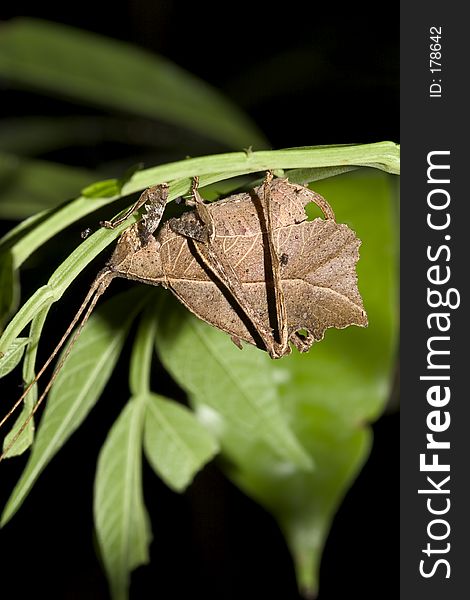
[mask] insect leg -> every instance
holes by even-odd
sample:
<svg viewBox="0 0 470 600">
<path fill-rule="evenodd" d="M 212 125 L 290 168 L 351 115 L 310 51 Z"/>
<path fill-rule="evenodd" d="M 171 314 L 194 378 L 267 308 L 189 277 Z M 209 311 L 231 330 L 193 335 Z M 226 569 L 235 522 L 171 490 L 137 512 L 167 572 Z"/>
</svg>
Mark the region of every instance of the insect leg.
<svg viewBox="0 0 470 600">
<path fill-rule="evenodd" d="M 147 218 L 147 226 L 150 235 L 158 227 L 168 195 L 168 184 L 161 184 L 149 188 L 144 191 L 136 202 L 127 210 L 125 214 L 115 220 L 107 221 L 101 221 L 100 225 L 106 228 L 114 228 L 121 224 L 144 205 L 147 210 L 147 214 L 143 218 Z M 152 216 L 149 220 L 148 216 L 149 212 Z M 154 207 L 160 207 L 156 211 Z M 154 226 L 155 221 L 156 225 Z"/>
<path fill-rule="evenodd" d="M 222 253 L 220 253 L 215 245 L 194 240 L 194 245 L 200 257 L 204 263 L 228 290 L 235 301 L 243 311 L 260 337 L 268 352 L 272 358 L 278 358 L 282 355 L 278 353 L 271 328 L 261 321 L 257 313 L 247 297 L 241 281 L 237 273 L 226 259 Z"/>
<path fill-rule="evenodd" d="M 282 347 L 275 341 L 271 328 L 261 320 L 247 297 L 240 279 L 234 268 L 227 260 L 224 254 L 215 241 L 216 233 L 211 213 L 208 206 L 204 203 L 197 190 L 198 181 L 195 177 L 193 184 L 193 200 L 199 219 L 194 221 L 176 219 L 170 222 L 171 229 L 177 233 L 193 240 L 194 246 L 201 259 L 214 275 L 230 293 L 234 300 L 242 310 L 260 337 L 268 352 L 273 359 L 288 354 L 290 350 L 287 339 Z"/>
<path fill-rule="evenodd" d="M 330 219 L 336 221 L 334 212 L 332 208 L 328 202 L 321 195 L 317 193 L 312 191 L 312 201 L 320 208 L 324 215 L 326 219 Z"/>
<path fill-rule="evenodd" d="M 206 227 L 208 240 L 211 244 L 215 238 L 215 227 L 212 215 L 207 205 L 204 201 L 200 195 L 198 191 L 199 181 L 199 177 L 196 175 L 193 179 L 192 190 L 192 196 L 195 207 L 199 217 Z"/>
<path fill-rule="evenodd" d="M 84 326 L 93 310 L 99 298 L 105 291 L 115 276 L 108 268 L 104 268 L 97 276 L 91 286 L 84 300 L 78 310 L 69 326 L 50 356 L 31 383 L 27 386 L 23 393 L 9 412 L 0 423 L 0 428 L 9 417 L 10 417 L 42 375 L 69 337 L 74 327 L 78 322 L 78 326 L 58 365 L 55 368 L 50 380 L 37 401 L 28 417 L 24 422 L 14 437 L 0 455 L 0 461 L 4 459 L 8 453 L 34 416 L 47 394 L 81 332 Z M 84 316 L 80 318 L 86 309 Z"/>
<path fill-rule="evenodd" d="M 282 284 L 282 280 L 280 272 L 280 259 L 276 250 L 273 235 L 272 210 L 270 199 L 270 188 L 273 177 L 272 172 L 268 171 L 265 178 L 260 197 L 265 215 L 266 223 L 266 234 L 270 259 L 275 299 L 276 315 L 276 323 L 279 341 L 274 340 L 275 350 L 280 356 L 289 353 L 289 340 L 287 314 L 284 294 Z"/>
</svg>

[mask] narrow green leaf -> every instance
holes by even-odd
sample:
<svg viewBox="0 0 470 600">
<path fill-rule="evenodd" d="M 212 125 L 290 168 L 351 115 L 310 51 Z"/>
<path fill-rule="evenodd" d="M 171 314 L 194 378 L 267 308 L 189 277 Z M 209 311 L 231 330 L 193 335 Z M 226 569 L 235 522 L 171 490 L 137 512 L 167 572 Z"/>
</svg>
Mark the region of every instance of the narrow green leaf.
<svg viewBox="0 0 470 600">
<path fill-rule="evenodd" d="M 13 259 L 11 251 L 8 249 L 0 254 L 0 330 L 3 330 L 3 325 L 8 319 L 12 313 L 16 310 L 19 298 L 19 284 L 18 277 L 13 265 Z"/>
<path fill-rule="evenodd" d="M 138 171 L 122 189 L 123 196 L 163 182 L 170 183 L 170 200 L 189 191 L 192 177 L 199 174 L 201 187 L 225 179 L 250 173 L 262 172 L 268 169 L 313 168 L 352 165 L 374 164 L 376 168 L 393 173 L 399 173 L 399 147 L 390 141 L 354 146 L 317 147 L 270 151 L 229 153 L 188 159 Z M 0 249 L 11 248 L 14 268 L 19 267 L 38 247 L 77 220 L 114 201 L 118 197 L 92 198 L 81 197 L 55 212 L 48 218 L 39 220 L 37 226 L 32 229 L 18 227 L 16 236 L 23 232 L 12 246 L 12 237 L 8 235 L 0 242 Z M 107 231 L 109 244 L 114 238 L 112 231 Z"/>
<path fill-rule="evenodd" d="M 3 236 L 0 239 L 0 251 L 2 254 L 6 251 L 10 251 L 20 239 L 30 232 L 48 217 L 49 211 L 46 210 L 27 218 L 19 223 L 11 229 Z M 17 263 L 15 267 L 19 266 Z"/>
<path fill-rule="evenodd" d="M 35 429 L 34 419 L 28 419 L 32 411 L 37 399 L 37 385 L 34 385 L 26 396 L 23 402 L 23 407 L 12 428 L 3 443 L 3 450 L 9 449 L 7 457 L 10 458 L 21 454 L 29 448 L 33 442 Z M 29 342 L 26 352 L 25 359 L 23 365 L 23 380 L 27 386 L 35 379 L 35 364 L 37 352 L 37 348 L 44 324 L 51 305 L 48 304 L 38 312 L 31 322 Z M 26 427 L 23 426 L 26 421 L 27 423 Z M 15 440 L 18 433 L 19 437 Z"/>
<path fill-rule="evenodd" d="M 87 185 L 96 179 L 97 174 L 86 170 L 45 161 L 21 158 L 0 152 L 0 218 L 13 220 L 22 219 L 40 211 L 54 207 L 68 199 L 76 197 L 83 186 Z"/>
<path fill-rule="evenodd" d="M 81 192 L 84 197 L 91 198 L 115 197 L 121 194 L 123 186 L 128 183 L 136 172 L 143 169 L 143 163 L 139 163 L 128 168 L 122 177 L 110 179 L 94 183 L 84 188 Z"/>
<path fill-rule="evenodd" d="M 303 469 L 311 469 L 313 461 L 305 452 L 290 429 L 281 408 L 271 364 L 267 354 L 247 345 L 241 352 L 226 334 L 204 323 L 191 315 L 167 294 L 160 304 L 156 344 L 160 359 L 165 367 L 189 394 L 198 411 L 208 417 L 212 422 L 219 423 L 223 430 L 215 432 L 222 436 L 225 419 L 233 427 L 246 433 L 259 443 L 264 442 L 282 459 Z"/>
<path fill-rule="evenodd" d="M 236 152 L 191 158 L 147 169 L 137 172 L 128 185 L 124 186 L 123 193 L 129 193 L 155 183 L 188 177 L 218 173 L 233 173 L 238 172 L 242 174 L 280 169 L 312 168 L 340 166 L 369 166 L 395 174 L 399 174 L 400 167 L 399 160 L 399 146 L 392 142 L 386 141 L 369 144 L 337 146 L 306 147 L 267 151 L 245 152 Z"/>
<path fill-rule="evenodd" d="M 309 168 L 297 169 L 292 169 L 286 172 L 286 175 L 291 183 L 297 183 L 302 185 L 306 185 L 309 183 L 332 177 L 355 170 L 359 167 L 355 166 L 334 166 L 332 167 L 322 167 L 307 169 Z"/>
<path fill-rule="evenodd" d="M 64 292 L 88 263 L 94 258 L 130 224 L 126 223 L 111 230 L 102 228 L 79 245 L 57 269 L 50 278 L 48 283 L 37 290 L 20 309 L 7 326 L 0 339 L 0 351 L 7 347 L 45 304 L 59 300 Z"/>
<path fill-rule="evenodd" d="M 33 419 L 30 419 L 26 426 L 16 440 L 15 439 L 18 433 L 28 418 L 37 396 L 36 388 L 34 388 L 28 395 L 22 409 L 15 421 L 13 426 L 8 434 L 4 439 L 3 444 L 3 451 L 9 448 L 6 458 L 12 458 L 21 455 L 30 447 L 34 439 L 34 432 L 35 428 Z M 15 441 L 12 447 L 10 447 L 14 439 Z"/>
<path fill-rule="evenodd" d="M 142 314 L 132 351 L 129 378 L 129 386 L 133 396 L 139 396 L 144 395 L 150 392 L 150 383 L 151 365 L 154 348 L 154 341 L 156 329 L 155 310 L 153 303 L 149 303 L 147 307 Z"/>
<path fill-rule="evenodd" d="M 120 195 L 122 187 L 120 183 L 118 178 L 112 178 L 101 181 L 92 183 L 81 190 L 82 196 L 86 198 L 114 198 Z"/>
<path fill-rule="evenodd" d="M 220 198 L 223 198 L 244 189 L 246 186 L 253 187 L 255 185 L 253 174 L 236 177 L 231 177 L 227 179 L 221 179 L 209 185 L 200 186 L 200 191 L 203 196 L 204 200 L 210 201 L 214 201 Z"/>
<path fill-rule="evenodd" d="M 149 562 L 148 549 L 152 537 L 149 520 L 145 508 L 143 500 L 141 476 L 141 467 L 143 412 L 144 408 L 141 399 L 137 398 L 128 403 L 112 427 L 99 455 L 94 490 L 94 519 L 100 551 L 107 575 L 113 600 L 127 600 L 128 594 L 130 572 L 138 566 Z"/>
<path fill-rule="evenodd" d="M 3 355 L 0 359 L 0 377 L 4 377 L 14 369 L 18 365 L 22 358 L 24 353 L 26 344 L 30 341 L 28 337 L 19 337 L 14 340 L 11 345 Z"/>
<path fill-rule="evenodd" d="M 4 23 L 0 32 L 0 73 L 15 82 L 92 104 L 165 121 L 192 129 L 220 142 L 226 147 L 240 148 L 252 144 L 261 147 L 266 145 L 265 139 L 254 123 L 239 109 L 215 89 L 170 61 L 130 45 L 56 23 L 23 18 Z"/>
<path fill-rule="evenodd" d="M 215 438 L 201 424 L 187 408 L 169 399 L 153 394 L 146 394 L 145 399 L 146 405 L 144 439 L 144 447 L 147 458 L 155 471 L 165 482 L 168 486 L 177 491 L 182 491 L 189 485 L 198 471 L 218 453 L 218 444 Z"/>
<path fill-rule="evenodd" d="M 142 286 L 138 286 L 126 292 L 118 295 L 109 300 L 94 313 L 85 327 L 58 376 L 52 389 L 42 418 L 28 463 L 7 504 L 2 517 L 2 524 L 6 523 L 19 508 L 42 471 L 70 436 L 81 424 L 97 401 L 113 370 L 127 334 L 130 325 L 136 314 L 141 308 L 149 290 Z"/>
</svg>

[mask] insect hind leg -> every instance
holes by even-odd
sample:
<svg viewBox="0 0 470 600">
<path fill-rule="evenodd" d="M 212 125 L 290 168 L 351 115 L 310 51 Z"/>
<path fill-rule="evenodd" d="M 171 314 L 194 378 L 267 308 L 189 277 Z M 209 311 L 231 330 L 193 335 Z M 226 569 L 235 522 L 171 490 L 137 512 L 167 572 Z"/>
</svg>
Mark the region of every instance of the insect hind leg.
<svg viewBox="0 0 470 600">
<path fill-rule="evenodd" d="M 186 200 L 186 205 L 194 207 L 195 210 L 184 214 L 179 218 L 170 219 L 169 224 L 171 230 L 178 234 L 190 239 L 207 244 L 213 244 L 216 234 L 214 221 L 208 205 L 204 201 L 198 192 L 199 178 L 194 176 L 192 186 L 192 197 Z"/>
</svg>

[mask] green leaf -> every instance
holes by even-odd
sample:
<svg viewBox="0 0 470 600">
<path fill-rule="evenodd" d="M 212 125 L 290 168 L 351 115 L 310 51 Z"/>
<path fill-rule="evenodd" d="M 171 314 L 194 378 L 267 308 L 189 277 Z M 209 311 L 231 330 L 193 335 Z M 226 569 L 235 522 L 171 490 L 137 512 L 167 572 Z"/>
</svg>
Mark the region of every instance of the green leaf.
<svg viewBox="0 0 470 600">
<path fill-rule="evenodd" d="M 89 184 L 95 179 L 97 174 L 81 169 L 39 160 L 25 159 L 0 152 L 0 217 L 4 219 L 22 219 L 40 211 L 54 207 L 68 199 L 76 197 L 82 187 Z"/>
<path fill-rule="evenodd" d="M 2 518 L 2 524 L 6 523 L 19 508 L 42 471 L 70 436 L 80 425 L 93 407 L 112 373 L 132 321 L 146 299 L 149 290 L 140 285 L 126 292 L 117 295 L 97 309 L 88 322 L 56 379 L 48 400 L 37 434 L 30 458 L 5 508 Z"/>
<path fill-rule="evenodd" d="M 31 418 L 24 427 L 24 424 L 28 419 L 37 396 L 35 387 L 28 395 L 25 403 L 12 428 L 3 441 L 3 452 L 9 451 L 4 458 L 10 458 L 21 455 L 30 447 L 34 439 L 34 422 Z"/>
<path fill-rule="evenodd" d="M 147 394 L 145 398 L 146 406 L 144 438 L 144 447 L 147 458 L 154 470 L 165 482 L 168 486 L 177 491 L 182 491 L 189 485 L 198 471 L 218 453 L 218 444 L 215 439 L 201 424 L 187 408 L 169 399 L 153 394 Z"/>
<path fill-rule="evenodd" d="M 288 425 L 281 407 L 275 384 L 276 378 L 266 354 L 248 345 L 241 352 L 226 334 L 204 323 L 190 314 L 167 294 L 160 304 L 156 343 L 160 359 L 165 367 L 187 392 L 200 414 L 215 424 L 213 431 L 219 437 L 224 435 L 224 422 L 249 436 L 256 443 L 265 443 L 283 460 L 302 469 L 311 469 L 313 462 L 307 455 Z M 217 422 L 222 429 L 217 429 Z"/>
<path fill-rule="evenodd" d="M 226 147 L 240 148 L 252 144 L 261 147 L 266 145 L 263 135 L 247 116 L 214 88 L 165 59 L 130 45 L 56 23 L 21 18 L 3 24 L 0 33 L 0 73 L 16 83 L 98 106 L 165 121 L 185 127 L 218 141 Z"/>
<path fill-rule="evenodd" d="M 291 183 L 297 183 L 303 185 L 307 185 L 308 183 L 325 179 L 346 173 L 357 169 L 359 167 L 353 166 L 335 166 L 331 167 L 325 167 L 296 169 L 292 169 L 286 172 L 286 176 Z"/>
<path fill-rule="evenodd" d="M 81 193 L 83 197 L 88 198 L 114 198 L 120 195 L 122 188 L 118 178 L 112 178 L 93 183 L 89 185 L 82 189 Z"/>
<path fill-rule="evenodd" d="M 98 198 L 118 196 L 121 194 L 123 186 L 131 180 L 133 175 L 138 171 L 143 169 L 143 163 L 138 163 L 128 168 L 121 178 L 114 178 L 98 182 L 96 182 L 82 190 L 82 196 L 89 198 Z"/>
<path fill-rule="evenodd" d="M 94 519 L 100 551 L 107 575 L 113 600 L 124 600 L 128 598 L 130 572 L 138 566 L 149 561 L 148 548 L 152 538 L 149 520 L 145 508 L 143 500 L 141 474 L 141 456 L 143 413 L 144 407 L 140 398 L 135 398 L 128 403 L 112 427 L 99 455 L 94 490 Z"/>
<path fill-rule="evenodd" d="M 3 329 L 4 322 L 7 321 L 11 314 L 16 310 L 19 298 L 19 283 L 17 273 L 13 266 L 13 259 L 11 251 L 6 250 L 0 254 L 0 330 Z"/>
<path fill-rule="evenodd" d="M 29 391 L 23 401 L 23 406 L 22 410 L 8 435 L 5 438 L 3 444 L 3 452 L 9 449 L 7 457 L 10 458 L 21 454 L 29 448 L 33 442 L 34 436 L 35 426 L 33 418 L 29 418 L 33 411 L 37 398 L 37 383 Z M 37 313 L 31 323 L 29 342 L 23 366 L 23 380 L 27 386 L 35 379 L 35 362 L 37 353 L 37 349 L 43 326 L 51 305 L 49 303 Z"/>
<path fill-rule="evenodd" d="M 29 337 L 19 337 L 14 340 L 11 345 L 5 353 L 0 359 L 0 377 L 4 377 L 14 369 L 19 363 L 24 353 L 25 347 L 29 341 Z"/>
<path fill-rule="evenodd" d="M 157 326 L 154 303 L 150 302 L 141 317 L 132 352 L 130 370 L 130 388 L 133 395 L 142 399 L 146 406 L 145 417 L 145 449 L 148 460 L 156 472 L 173 489 L 181 491 L 187 487 L 195 475 L 218 451 L 218 444 L 212 435 L 204 429 L 188 409 L 168 399 L 151 393 L 150 388 L 151 363 Z"/>
<path fill-rule="evenodd" d="M 154 343 L 156 328 L 155 312 L 154 303 L 150 300 L 147 307 L 143 312 L 141 316 L 132 351 L 129 375 L 129 386 L 133 396 L 144 396 L 150 392 L 150 382 L 152 359 L 154 352 Z M 151 297 L 158 295 L 154 293 Z"/>
</svg>

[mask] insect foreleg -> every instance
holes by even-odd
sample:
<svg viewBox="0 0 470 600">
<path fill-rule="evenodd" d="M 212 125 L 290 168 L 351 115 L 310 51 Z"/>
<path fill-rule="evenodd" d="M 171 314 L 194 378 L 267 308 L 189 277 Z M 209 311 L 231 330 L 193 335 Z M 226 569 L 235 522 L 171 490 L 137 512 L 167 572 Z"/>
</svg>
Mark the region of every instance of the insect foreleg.
<svg viewBox="0 0 470 600">
<path fill-rule="evenodd" d="M 115 220 L 107 221 L 101 221 L 100 225 L 107 228 L 114 228 L 121 224 L 144 205 L 147 211 L 142 218 L 142 227 L 150 235 L 156 230 L 161 220 L 168 197 L 168 184 L 160 184 L 146 189 L 135 203 L 127 210 L 125 214 Z"/>
</svg>

